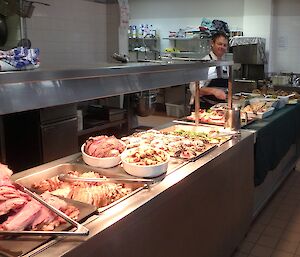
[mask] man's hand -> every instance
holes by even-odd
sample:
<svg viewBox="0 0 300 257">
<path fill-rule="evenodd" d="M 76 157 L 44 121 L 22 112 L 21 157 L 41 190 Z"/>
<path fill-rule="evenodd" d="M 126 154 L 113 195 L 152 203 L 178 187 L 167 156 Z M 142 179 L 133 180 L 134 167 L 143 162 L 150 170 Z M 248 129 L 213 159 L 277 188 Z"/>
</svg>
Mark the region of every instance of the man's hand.
<svg viewBox="0 0 300 257">
<path fill-rule="evenodd" d="M 221 100 L 226 100 L 226 94 L 222 89 L 218 89 L 214 88 L 213 95 L 217 98 Z"/>
</svg>

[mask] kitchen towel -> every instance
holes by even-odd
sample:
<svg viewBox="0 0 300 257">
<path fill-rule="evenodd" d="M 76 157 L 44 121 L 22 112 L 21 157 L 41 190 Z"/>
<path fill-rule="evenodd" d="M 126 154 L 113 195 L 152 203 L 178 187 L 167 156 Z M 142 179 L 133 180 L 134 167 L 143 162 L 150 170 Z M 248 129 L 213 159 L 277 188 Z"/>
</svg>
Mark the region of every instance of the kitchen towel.
<svg viewBox="0 0 300 257">
<path fill-rule="evenodd" d="M 18 47 L 10 50 L 4 51 L 0 51 L 0 71 L 18 70 L 22 70 L 33 69 L 38 68 L 40 63 L 39 58 L 39 53 L 40 53 L 38 48 L 32 48 Z"/>
</svg>

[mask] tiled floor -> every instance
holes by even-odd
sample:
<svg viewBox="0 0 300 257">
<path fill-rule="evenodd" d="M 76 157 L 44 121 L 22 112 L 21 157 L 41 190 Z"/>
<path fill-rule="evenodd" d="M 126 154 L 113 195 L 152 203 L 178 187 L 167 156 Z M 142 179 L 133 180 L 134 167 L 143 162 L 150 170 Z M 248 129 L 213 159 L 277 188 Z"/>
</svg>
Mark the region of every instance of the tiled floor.
<svg viewBox="0 0 300 257">
<path fill-rule="evenodd" d="M 260 214 L 255 220 L 251 226 L 249 232 L 232 257 L 300 257 L 300 161 L 299 159 L 296 169 L 291 173 Z M 174 118 L 162 116 L 150 116 L 146 117 L 139 117 L 139 126 L 155 127 L 164 124 L 173 120 Z"/>
<path fill-rule="evenodd" d="M 253 223 L 246 237 L 237 250 L 233 257 L 300 257 L 300 171 L 299 166 L 292 172 L 267 205 Z"/>
<path fill-rule="evenodd" d="M 170 122 L 175 119 L 174 117 L 170 117 L 159 115 L 149 115 L 151 116 L 143 117 L 138 116 L 138 122 L 139 126 L 153 127 L 157 127 L 159 126 L 167 123 Z"/>
</svg>

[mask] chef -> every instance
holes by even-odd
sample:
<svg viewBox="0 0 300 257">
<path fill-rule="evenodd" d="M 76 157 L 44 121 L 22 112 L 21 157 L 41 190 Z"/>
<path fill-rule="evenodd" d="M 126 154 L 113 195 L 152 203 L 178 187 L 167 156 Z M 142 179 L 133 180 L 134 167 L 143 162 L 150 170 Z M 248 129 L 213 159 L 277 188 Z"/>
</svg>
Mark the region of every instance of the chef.
<svg viewBox="0 0 300 257">
<path fill-rule="evenodd" d="M 228 86 L 229 68 L 225 66 L 221 67 L 210 67 L 208 71 L 208 80 L 199 82 L 200 91 L 200 98 L 201 108 L 209 108 L 214 105 L 220 102 L 225 102 L 226 98 L 226 91 Z M 228 36 L 224 32 L 220 31 L 215 33 L 212 37 L 211 49 L 210 53 L 203 58 L 203 60 L 212 60 L 219 61 L 223 60 L 223 59 L 228 47 Z M 190 104 L 194 110 L 195 83 L 196 82 L 190 82 L 190 90 L 192 95 L 190 100 Z"/>
</svg>

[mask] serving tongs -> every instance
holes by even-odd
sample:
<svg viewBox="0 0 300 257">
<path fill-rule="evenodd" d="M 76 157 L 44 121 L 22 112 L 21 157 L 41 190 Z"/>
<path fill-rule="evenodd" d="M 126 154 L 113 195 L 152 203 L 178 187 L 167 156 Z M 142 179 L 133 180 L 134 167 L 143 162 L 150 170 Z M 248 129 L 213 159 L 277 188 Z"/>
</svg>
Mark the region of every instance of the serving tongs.
<svg viewBox="0 0 300 257">
<path fill-rule="evenodd" d="M 0 229 L 0 235 L 12 236 L 15 235 L 46 236 L 86 236 L 89 234 L 89 230 L 85 227 L 72 219 L 67 215 L 61 211 L 49 204 L 39 196 L 35 193 L 31 192 L 30 190 L 23 186 L 19 184 L 14 182 L 13 185 L 19 190 L 26 193 L 46 207 L 68 222 L 75 227 L 76 227 L 76 230 L 68 231 L 1 231 Z"/>
<path fill-rule="evenodd" d="M 67 182 L 98 182 L 105 183 L 109 182 L 126 183 L 142 183 L 147 185 L 148 187 L 150 184 L 154 184 L 156 182 L 152 179 L 138 178 L 129 178 L 111 177 L 95 178 L 79 177 L 71 175 L 65 174 L 60 174 L 58 177 L 59 180 Z"/>
</svg>

